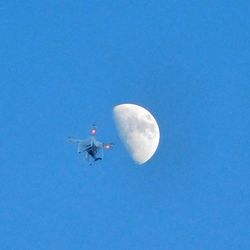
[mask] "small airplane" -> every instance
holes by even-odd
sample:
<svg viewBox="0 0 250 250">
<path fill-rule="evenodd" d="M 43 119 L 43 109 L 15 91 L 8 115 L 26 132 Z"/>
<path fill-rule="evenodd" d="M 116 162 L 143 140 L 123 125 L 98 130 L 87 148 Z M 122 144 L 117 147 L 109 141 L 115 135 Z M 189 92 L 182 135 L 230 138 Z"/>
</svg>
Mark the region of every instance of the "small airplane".
<svg viewBox="0 0 250 250">
<path fill-rule="evenodd" d="M 114 144 L 112 143 L 104 143 L 96 140 L 96 138 L 95 138 L 97 130 L 95 125 L 93 125 L 91 131 L 90 129 L 90 133 L 91 137 L 87 139 L 83 140 L 79 139 L 75 139 L 70 137 L 68 137 L 68 142 L 75 143 L 76 143 L 78 147 L 77 150 L 78 153 L 84 153 L 84 156 L 87 161 L 91 163 L 89 164 L 92 165 L 92 163 L 103 159 L 103 149 L 109 149 L 113 148 Z"/>
</svg>

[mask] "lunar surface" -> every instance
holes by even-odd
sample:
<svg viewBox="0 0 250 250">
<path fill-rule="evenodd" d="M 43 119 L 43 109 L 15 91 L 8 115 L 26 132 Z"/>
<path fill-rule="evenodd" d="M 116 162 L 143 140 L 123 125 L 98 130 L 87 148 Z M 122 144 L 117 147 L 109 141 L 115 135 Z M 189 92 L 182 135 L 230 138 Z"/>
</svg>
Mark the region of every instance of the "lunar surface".
<svg viewBox="0 0 250 250">
<path fill-rule="evenodd" d="M 138 164 L 142 164 L 149 160 L 154 154 L 158 146 L 160 137 L 160 133 L 159 128 L 155 119 L 149 111 L 142 107 L 134 104 L 123 104 L 113 107 L 113 114 L 115 122 L 119 135 L 121 139 L 128 151 L 133 160 Z"/>
</svg>

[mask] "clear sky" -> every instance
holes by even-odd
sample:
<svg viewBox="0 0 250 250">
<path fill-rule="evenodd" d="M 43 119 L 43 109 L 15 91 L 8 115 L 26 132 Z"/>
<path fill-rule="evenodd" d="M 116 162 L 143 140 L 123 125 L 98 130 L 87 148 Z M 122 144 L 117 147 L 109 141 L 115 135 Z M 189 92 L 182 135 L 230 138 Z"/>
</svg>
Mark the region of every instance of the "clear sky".
<svg viewBox="0 0 250 250">
<path fill-rule="evenodd" d="M 168 1 L 117 1 L 111 0 L 55 1 L 3 1 L 0 5 L 0 85 L 0 118 L 1 130 L 0 177 L 0 249 L 106 249 L 179 250 L 250 249 L 250 154 L 249 117 L 250 99 L 250 36 L 249 1 Z M 112 117 L 112 107 L 122 103 L 136 103 L 150 110 L 158 122 L 161 133 L 160 145 L 154 157 L 142 167 L 134 164 L 119 140 Z M 77 154 L 74 146 L 65 142 L 68 135 L 85 138 L 93 122 L 98 125 L 98 139 L 115 143 L 117 148 L 105 154 L 105 159 L 94 167 L 89 167 Z"/>
</svg>

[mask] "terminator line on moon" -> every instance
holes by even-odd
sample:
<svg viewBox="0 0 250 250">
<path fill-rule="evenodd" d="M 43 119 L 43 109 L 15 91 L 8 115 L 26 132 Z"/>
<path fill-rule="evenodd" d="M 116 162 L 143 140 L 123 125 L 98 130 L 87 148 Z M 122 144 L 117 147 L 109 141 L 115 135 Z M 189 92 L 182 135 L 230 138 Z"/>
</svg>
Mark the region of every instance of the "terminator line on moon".
<svg viewBox="0 0 250 250">
<path fill-rule="evenodd" d="M 157 149 L 159 142 L 160 137 L 160 133 L 158 125 L 155 119 L 151 113 L 143 107 L 133 104 L 122 104 L 114 107 L 113 110 L 113 114 L 117 130 L 119 135 L 121 139 L 128 151 L 133 160 L 138 164 L 143 164 L 149 160 L 154 154 Z"/>
</svg>

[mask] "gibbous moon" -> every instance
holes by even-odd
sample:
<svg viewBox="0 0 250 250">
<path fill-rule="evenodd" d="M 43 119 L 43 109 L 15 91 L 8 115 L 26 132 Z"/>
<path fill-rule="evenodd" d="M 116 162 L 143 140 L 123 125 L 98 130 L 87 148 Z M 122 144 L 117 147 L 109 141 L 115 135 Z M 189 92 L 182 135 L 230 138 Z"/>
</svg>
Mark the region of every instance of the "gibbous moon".
<svg viewBox="0 0 250 250">
<path fill-rule="evenodd" d="M 113 114 L 116 126 L 120 137 L 122 141 L 126 147 L 130 155 L 134 161 L 138 164 L 142 164 L 149 160 L 154 154 L 158 146 L 160 137 L 160 133 L 158 125 L 155 119 L 149 111 L 142 107 L 134 104 L 122 104 L 114 107 L 113 110 Z"/>
</svg>

